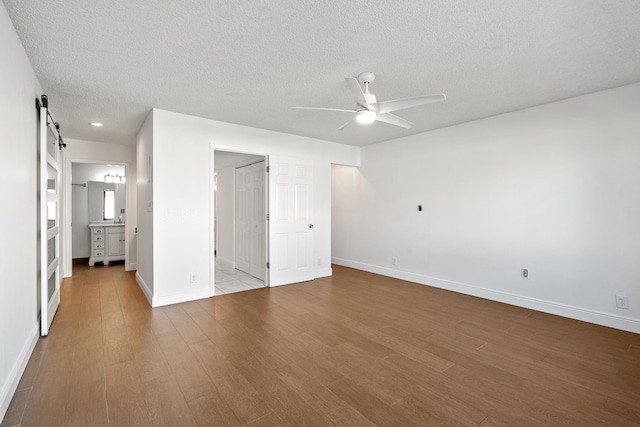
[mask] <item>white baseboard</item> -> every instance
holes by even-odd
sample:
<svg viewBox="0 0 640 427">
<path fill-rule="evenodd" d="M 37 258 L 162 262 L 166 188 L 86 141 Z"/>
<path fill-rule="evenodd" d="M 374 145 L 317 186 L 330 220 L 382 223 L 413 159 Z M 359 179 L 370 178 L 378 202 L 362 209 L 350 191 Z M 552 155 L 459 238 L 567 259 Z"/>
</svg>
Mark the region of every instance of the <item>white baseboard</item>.
<svg viewBox="0 0 640 427">
<path fill-rule="evenodd" d="M 153 306 L 153 294 L 151 290 L 143 279 L 137 271 L 135 275 L 136 281 L 143 292 L 148 301 L 151 306 Z"/>
<path fill-rule="evenodd" d="M 152 291 L 138 272 L 135 273 L 136 281 L 143 292 L 149 303 L 153 308 L 173 304 L 211 297 L 212 295 L 209 287 L 176 294 L 157 296 L 153 295 Z"/>
<path fill-rule="evenodd" d="M 207 288 L 198 289 L 187 292 L 175 294 L 158 296 L 153 296 L 152 301 L 152 307 L 158 307 L 173 304 L 207 298 L 210 298 L 211 294 L 211 291 L 209 287 L 205 287 Z"/>
<path fill-rule="evenodd" d="M 228 263 L 229 265 L 233 265 L 233 260 L 222 256 L 220 255 L 216 255 L 216 259 L 225 263 Z"/>
<path fill-rule="evenodd" d="M 137 263 L 130 263 L 126 266 L 125 270 L 128 271 L 133 271 L 137 270 Z"/>
<path fill-rule="evenodd" d="M 321 269 L 318 269 L 314 271 L 314 277 L 317 278 L 332 276 L 332 269 L 330 268 L 325 268 Z"/>
<path fill-rule="evenodd" d="M 547 313 L 636 333 L 640 333 L 640 320 L 636 319 L 558 303 L 500 291 L 493 290 L 472 285 L 427 276 L 378 266 L 340 258 L 332 258 L 332 263 L 365 271 L 412 282 L 474 296 Z"/>
<path fill-rule="evenodd" d="M 0 389 L 0 421 L 3 419 L 19 383 L 39 337 L 39 326 L 36 322 L 35 325 L 25 341 L 19 354 L 4 383 Z"/>
</svg>

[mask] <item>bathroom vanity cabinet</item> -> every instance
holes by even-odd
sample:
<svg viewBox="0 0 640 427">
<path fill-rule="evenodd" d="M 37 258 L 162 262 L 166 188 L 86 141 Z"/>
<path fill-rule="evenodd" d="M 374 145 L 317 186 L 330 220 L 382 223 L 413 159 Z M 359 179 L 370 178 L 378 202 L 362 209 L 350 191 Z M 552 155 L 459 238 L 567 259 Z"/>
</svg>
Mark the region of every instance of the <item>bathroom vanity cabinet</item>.
<svg viewBox="0 0 640 427">
<path fill-rule="evenodd" d="M 96 262 L 102 262 L 107 266 L 110 261 L 125 260 L 125 228 L 124 224 L 105 224 L 89 225 L 91 233 L 91 255 L 89 261 L 89 265 L 93 267 Z"/>
</svg>

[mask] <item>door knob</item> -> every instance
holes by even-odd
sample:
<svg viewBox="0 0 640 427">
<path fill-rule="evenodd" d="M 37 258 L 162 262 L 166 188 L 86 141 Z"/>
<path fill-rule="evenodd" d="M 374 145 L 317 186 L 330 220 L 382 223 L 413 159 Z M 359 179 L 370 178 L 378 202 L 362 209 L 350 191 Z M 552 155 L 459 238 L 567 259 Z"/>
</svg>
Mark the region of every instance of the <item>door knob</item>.
<svg viewBox="0 0 640 427">
<path fill-rule="evenodd" d="M 313 224 L 309 224 L 309 228 L 313 228 L 315 226 Z"/>
</svg>

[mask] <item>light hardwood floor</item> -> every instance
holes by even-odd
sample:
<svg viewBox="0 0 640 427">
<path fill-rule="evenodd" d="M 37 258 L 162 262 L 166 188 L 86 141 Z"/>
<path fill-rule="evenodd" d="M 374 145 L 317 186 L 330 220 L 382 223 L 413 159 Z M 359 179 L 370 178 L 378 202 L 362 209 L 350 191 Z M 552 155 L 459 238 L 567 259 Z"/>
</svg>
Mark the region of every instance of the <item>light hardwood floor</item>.
<svg viewBox="0 0 640 427">
<path fill-rule="evenodd" d="M 134 275 L 117 265 L 108 267 L 74 267 L 74 277 L 62 283 L 62 304 L 48 337 L 39 340 L 2 426 L 187 426 L 191 425 L 310 426 L 342 425 L 357 426 L 390 425 L 541 426 L 623 426 L 640 424 L 640 335 L 619 331 L 336 266 L 333 277 L 277 288 L 264 288 L 151 310 L 135 282 Z"/>
</svg>

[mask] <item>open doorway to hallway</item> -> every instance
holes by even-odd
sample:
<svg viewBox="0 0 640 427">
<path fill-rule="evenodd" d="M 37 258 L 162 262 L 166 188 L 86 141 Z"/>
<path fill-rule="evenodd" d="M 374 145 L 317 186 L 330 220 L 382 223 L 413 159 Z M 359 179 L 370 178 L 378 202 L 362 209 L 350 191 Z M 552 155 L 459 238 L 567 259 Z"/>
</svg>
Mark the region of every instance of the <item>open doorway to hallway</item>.
<svg viewBox="0 0 640 427">
<path fill-rule="evenodd" d="M 215 278 L 215 295 L 219 295 L 264 287 L 266 275 L 267 242 L 266 219 L 266 181 L 265 156 L 216 150 L 214 154 L 214 177 Z"/>
<path fill-rule="evenodd" d="M 92 266 L 98 263 L 107 265 L 111 262 L 125 261 L 126 236 L 125 230 L 126 218 L 126 190 L 125 186 L 126 174 L 124 165 L 80 162 L 71 161 L 71 256 L 73 264 L 86 263 Z"/>
</svg>

